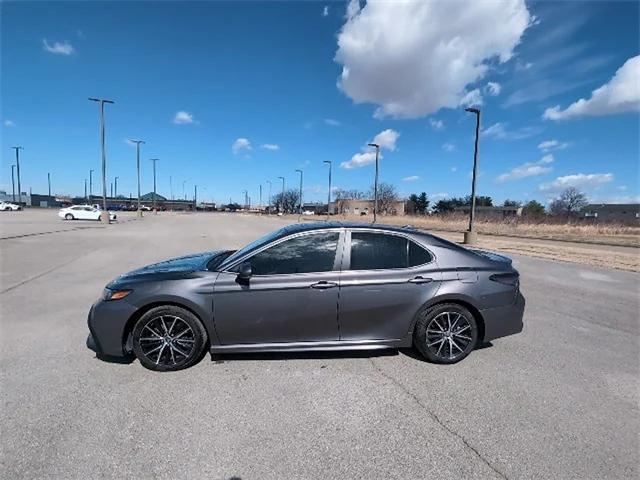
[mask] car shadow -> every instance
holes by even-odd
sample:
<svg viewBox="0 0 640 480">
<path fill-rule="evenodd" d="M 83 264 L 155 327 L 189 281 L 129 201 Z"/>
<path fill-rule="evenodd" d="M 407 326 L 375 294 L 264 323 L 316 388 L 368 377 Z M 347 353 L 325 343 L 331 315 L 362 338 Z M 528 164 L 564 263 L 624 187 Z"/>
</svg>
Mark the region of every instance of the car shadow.
<svg viewBox="0 0 640 480">
<path fill-rule="evenodd" d="M 398 349 L 391 349 L 367 350 L 320 351 L 288 352 L 258 352 L 236 353 L 216 353 L 210 355 L 212 363 L 223 363 L 227 361 L 271 361 L 294 360 L 305 360 L 309 359 L 314 360 L 346 359 L 357 358 L 387 357 L 398 355 Z"/>
<path fill-rule="evenodd" d="M 424 362 L 429 364 L 429 361 L 414 347 L 410 347 L 406 348 L 400 348 L 399 352 L 406 356 L 407 356 L 415 360 Z M 479 350 L 493 347 L 493 344 L 490 342 L 483 342 L 476 346 L 474 350 Z"/>
<path fill-rule="evenodd" d="M 125 365 L 133 363 L 136 358 L 133 354 L 126 356 L 122 357 L 118 356 L 114 356 L 99 354 L 95 353 L 95 358 L 99 360 L 107 363 L 120 364 L 125 364 Z"/>
</svg>

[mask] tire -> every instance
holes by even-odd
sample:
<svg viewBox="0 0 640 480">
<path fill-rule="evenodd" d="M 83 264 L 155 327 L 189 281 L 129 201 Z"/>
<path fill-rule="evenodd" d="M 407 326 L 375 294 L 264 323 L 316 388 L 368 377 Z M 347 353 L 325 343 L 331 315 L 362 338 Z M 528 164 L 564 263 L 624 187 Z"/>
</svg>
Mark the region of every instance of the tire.
<svg viewBox="0 0 640 480">
<path fill-rule="evenodd" d="M 155 371 L 175 371 L 187 368 L 197 363 L 202 359 L 207 343 L 207 333 L 201 321 L 192 313 L 185 309 L 170 305 L 154 307 L 144 314 L 136 323 L 133 330 L 133 351 L 140 362 L 145 368 Z"/>
<path fill-rule="evenodd" d="M 478 328 L 474 317 L 468 309 L 458 304 L 452 303 L 445 303 L 432 306 L 420 312 L 414 331 L 414 345 L 426 359 L 433 363 L 446 364 L 456 363 L 467 357 L 475 347 L 478 339 Z"/>
<path fill-rule="evenodd" d="M 69 214 L 66 214 L 64 218 L 67 220 L 74 220 L 74 216 L 72 214 L 68 213 Z"/>
</svg>

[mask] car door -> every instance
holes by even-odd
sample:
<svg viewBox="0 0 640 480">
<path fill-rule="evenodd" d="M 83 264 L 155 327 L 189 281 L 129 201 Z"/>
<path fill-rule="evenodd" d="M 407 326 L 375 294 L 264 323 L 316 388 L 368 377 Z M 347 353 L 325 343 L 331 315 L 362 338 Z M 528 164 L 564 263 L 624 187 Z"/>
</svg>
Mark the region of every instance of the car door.
<svg viewBox="0 0 640 480">
<path fill-rule="evenodd" d="M 338 341 L 339 337 L 337 315 L 341 255 L 344 236 L 342 229 L 330 229 L 293 235 L 276 241 L 242 259 L 219 274 L 214 287 L 213 307 L 215 328 L 222 345 L 247 344 Z M 246 281 L 238 279 L 239 266 L 246 261 L 251 262 L 252 276 Z"/>
<path fill-rule="evenodd" d="M 436 294 L 440 285 L 441 276 L 433 254 L 422 245 L 402 234 L 377 230 L 352 230 L 347 233 L 346 245 L 340 285 L 339 310 L 340 339 L 345 341 L 360 340 L 391 340 L 404 338 L 409 331 L 413 319 L 421 306 Z"/>
</svg>

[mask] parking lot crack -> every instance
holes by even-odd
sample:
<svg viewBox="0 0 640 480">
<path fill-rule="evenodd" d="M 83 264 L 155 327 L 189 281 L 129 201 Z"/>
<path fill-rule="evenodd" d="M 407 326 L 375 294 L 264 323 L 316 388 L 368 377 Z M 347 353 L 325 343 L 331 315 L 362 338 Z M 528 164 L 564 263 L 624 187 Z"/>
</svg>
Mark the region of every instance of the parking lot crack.
<svg viewBox="0 0 640 480">
<path fill-rule="evenodd" d="M 445 424 L 441 418 L 427 407 L 421 399 L 393 377 L 389 375 L 374 362 L 370 357 L 369 360 L 377 372 L 403 391 L 408 396 L 435 421 L 440 426 L 449 433 L 461 441 L 463 445 L 475 454 L 479 460 L 498 475 L 502 479 L 508 480 L 507 476 L 493 465 L 466 439 L 460 434 Z"/>
</svg>

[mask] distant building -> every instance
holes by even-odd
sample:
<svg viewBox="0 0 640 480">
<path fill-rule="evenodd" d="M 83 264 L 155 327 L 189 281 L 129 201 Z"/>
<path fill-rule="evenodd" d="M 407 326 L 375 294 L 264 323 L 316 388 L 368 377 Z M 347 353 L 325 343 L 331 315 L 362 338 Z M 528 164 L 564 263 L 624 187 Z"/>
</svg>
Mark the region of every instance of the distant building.
<svg viewBox="0 0 640 480">
<path fill-rule="evenodd" d="M 522 207 L 508 206 L 475 206 L 475 217 L 481 219 L 492 219 L 501 220 L 507 218 L 520 217 L 522 214 Z M 469 214 L 471 206 L 454 207 L 454 212 L 464 214 Z"/>
<path fill-rule="evenodd" d="M 595 223 L 604 222 L 635 223 L 640 222 L 640 204 L 590 204 L 583 208 L 580 215 L 584 219 Z"/>
</svg>

